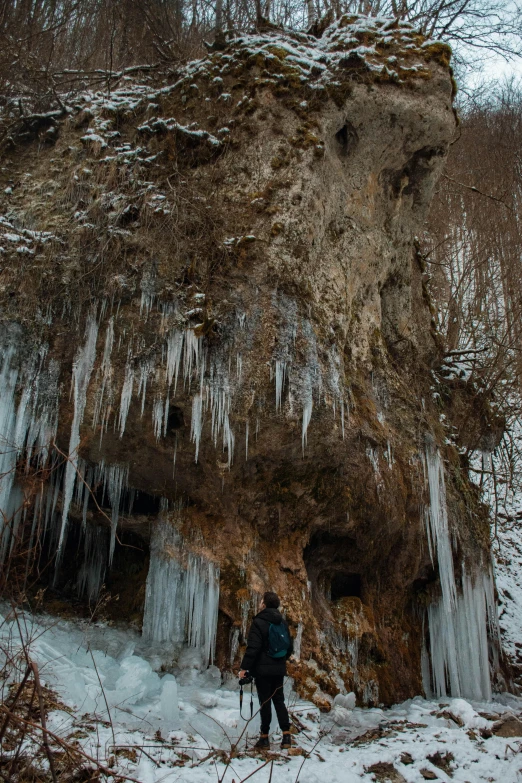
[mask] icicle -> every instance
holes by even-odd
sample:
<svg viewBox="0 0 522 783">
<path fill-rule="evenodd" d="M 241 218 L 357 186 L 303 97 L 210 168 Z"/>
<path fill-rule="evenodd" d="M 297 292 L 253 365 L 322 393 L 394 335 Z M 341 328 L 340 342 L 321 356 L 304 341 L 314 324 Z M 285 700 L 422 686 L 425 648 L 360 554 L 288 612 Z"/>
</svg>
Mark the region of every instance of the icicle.
<svg viewBox="0 0 522 783">
<path fill-rule="evenodd" d="M 304 455 L 305 449 L 307 442 L 307 433 L 312 414 L 313 404 L 313 400 L 311 394 L 310 397 L 305 401 L 303 406 L 302 423 L 302 445 L 303 457 Z"/>
<path fill-rule="evenodd" d="M 123 435 L 125 430 L 126 422 L 132 398 L 134 379 L 134 369 L 131 363 L 128 362 L 125 369 L 125 375 L 121 395 L 119 417 L 119 423 L 120 439 Z"/>
<path fill-rule="evenodd" d="M 46 368 L 42 366 L 43 359 L 47 351 L 46 347 L 41 347 L 40 352 L 41 363 L 34 382 L 34 389 L 32 405 L 32 414 L 28 418 L 28 427 L 26 441 L 26 458 L 28 463 L 33 457 L 36 449 L 38 466 L 43 467 L 48 461 L 50 444 L 55 440 L 58 422 L 59 382 L 60 367 L 56 361 L 50 360 Z M 19 447 L 23 447 L 23 443 L 19 443 Z"/>
<path fill-rule="evenodd" d="M 189 645 L 202 650 L 206 661 L 213 662 L 216 638 L 219 595 L 219 569 L 213 563 L 193 554 L 189 554 L 185 590 L 185 601 L 187 624 L 187 636 Z"/>
<path fill-rule="evenodd" d="M 146 391 L 147 387 L 148 377 L 151 371 L 151 366 L 150 359 L 142 363 L 140 367 L 140 374 L 138 390 L 138 397 L 141 392 L 141 409 L 140 416 L 143 417 L 145 405 L 146 397 Z"/>
<path fill-rule="evenodd" d="M 122 500 L 128 488 L 129 465 L 125 465 L 111 464 L 107 466 L 103 460 L 95 468 L 93 479 L 93 483 L 97 485 L 103 482 L 103 489 L 101 503 L 102 505 L 106 494 L 111 510 L 111 530 L 108 562 L 111 566 L 114 551 L 117 528 L 119 518 L 122 505 Z M 83 511 L 86 513 L 86 506 Z"/>
<path fill-rule="evenodd" d="M 199 370 L 200 366 L 199 338 L 195 335 L 193 330 L 187 330 L 185 334 L 184 373 L 184 380 L 186 387 L 189 383 L 192 375 L 193 369 L 197 372 Z"/>
<path fill-rule="evenodd" d="M 228 414 L 226 412 L 223 425 L 223 449 L 227 451 L 228 468 L 230 469 L 233 462 L 234 447 L 235 439 L 234 434 L 230 426 L 230 423 Z"/>
<path fill-rule="evenodd" d="M 276 412 L 280 410 L 281 406 L 282 394 L 284 389 L 286 373 L 286 366 L 287 366 L 285 361 L 276 360 L 275 365 L 275 375 L 276 397 Z"/>
<path fill-rule="evenodd" d="M 163 419 L 164 423 L 163 428 L 163 437 L 166 437 L 167 433 L 168 425 L 168 420 L 170 405 L 169 393 L 167 391 L 167 394 L 164 406 L 163 415 Z"/>
<path fill-rule="evenodd" d="M 2 522 L 4 523 L 0 532 L 0 564 L 4 566 L 5 558 L 11 550 L 16 538 L 24 507 L 24 496 L 20 487 L 16 484 L 11 488 L 7 502 L 2 507 Z M 2 576 L 6 577 L 5 572 Z"/>
<path fill-rule="evenodd" d="M 154 433 L 156 440 L 159 440 L 161 437 L 163 426 L 163 421 L 164 405 L 161 398 L 157 398 L 154 402 L 153 409 L 153 425 Z"/>
<path fill-rule="evenodd" d="M 14 503 L 11 499 L 15 475 L 17 449 L 14 439 L 16 425 L 15 408 L 15 391 L 18 373 L 13 361 L 16 356 L 15 344 L 11 344 L 4 350 L 2 367 L 0 373 L 0 493 L 0 564 L 3 563 L 6 549 L 11 533 L 11 521 Z"/>
<path fill-rule="evenodd" d="M 202 398 L 200 393 L 196 393 L 193 398 L 192 409 L 191 432 L 191 441 L 196 444 L 195 460 L 196 464 L 198 461 L 202 427 Z"/>
<path fill-rule="evenodd" d="M 57 477 L 55 482 L 52 505 L 50 516 L 50 521 L 54 520 L 61 486 L 63 477 L 65 472 L 62 468 L 61 470 L 57 471 Z M 53 528 L 53 539 L 56 538 L 59 533 L 58 525 Z"/>
<path fill-rule="evenodd" d="M 102 424 L 100 436 L 100 444 L 103 434 L 105 421 L 107 414 L 103 414 L 104 404 L 107 408 L 110 401 L 110 386 L 112 375 L 112 371 L 111 358 L 114 341 L 114 317 L 112 316 L 109 320 L 107 327 L 104 350 L 101 365 L 99 371 L 101 378 L 101 383 L 98 388 L 95 400 L 93 419 L 93 428 L 96 428 L 99 422 Z"/>
<path fill-rule="evenodd" d="M 166 367 L 167 381 L 169 389 L 174 378 L 174 395 L 176 392 L 178 381 L 180 364 L 182 355 L 185 332 L 178 330 L 174 330 L 168 335 L 167 342 L 167 360 Z"/>
<path fill-rule="evenodd" d="M 82 507 L 85 487 L 85 474 L 87 466 L 85 461 L 78 457 L 77 468 L 77 477 L 75 490 L 74 495 L 74 502 L 78 507 Z"/>
<path fill-rule="evenodd" d="M 69 509 L 72 498 L 76 475 L 78 455 L 78 450 L 80 443 L 80 429 L 83 419 L 86 402 L 87 390 L 95 359 L 98 330 L 98 325 L 91 315 L 88 320 L 86 332 L 86 340 L 83 348 L 78 353 L 73 365 L 74 413 L 70 438 L 68 459 L 65 473 L 62 512 L 62 521 L 57 549 L 56 565 L 60 562 L 68 518 Z"/>
<path fill-rule="evenodd" d="M 108 490 L 108 495 L 112 510 L 111 519 L 111 536 L 109 552 L 109 565 L 112 563 L 118 522 L 120 511 L 122 495 L 127 488 L 128 484 L 129 467 L 122 465 L 111 465 L 108 469 L 108 480 L 107 484 Z"/>
<path fill-rule="evenodd" d="M 248 452 L 249 432 L 249 422 L 247 419 L 246 423 L 245 434 L 245 461 L 249 460 L 248 459 Z"/>
<path fill-rule="evenodd" d="M 388 439 L 387 443 L 387 447 L 386 456 L 389 468 L 392 469 L 394 462 L 391 446 L 391 445 Z"/>
</svg>

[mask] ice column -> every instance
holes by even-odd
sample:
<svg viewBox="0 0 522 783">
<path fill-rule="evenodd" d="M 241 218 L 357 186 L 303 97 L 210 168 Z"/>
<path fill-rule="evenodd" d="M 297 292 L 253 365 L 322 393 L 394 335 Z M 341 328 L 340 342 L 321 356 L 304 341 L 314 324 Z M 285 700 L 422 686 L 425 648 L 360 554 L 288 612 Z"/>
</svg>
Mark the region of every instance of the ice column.
<svg viewBox="0 0 522 783">
<path fill-rule="evenodd" d="M 462 567 L 462 592 L 457 591 L 448 518 L 443 463 L 437 450 L 428 447 L 425 457 L 425 465 L 430 493 L 430 506 L 426 515 L 426 525 L 430 552 L 433 562 L 438 561 L 442 598 L 436 603 L 432 603 L 428 608 L 431 668 L 431 682 L 436 697 L 461 696 L 479 700 L 488 700 L 491 696 L 491 690 L 488 653 L 488 625 L 492 636 L 498 636 L 492 572 L 488 570 L 472 575 Z M 428 668 L 424 665 L 422 670 L 426 694 L 431 692 Z"/>
<path fill-rule="evenodd" d="M 143 637 L 158 642 L 172 641 L 181 643 L 184 638 L 184 618 L 182 610 L 183 582 L 184 573 L 181 563 L 181 537 L 176 529 L 166 521 L 158 521 L 153 530 L 151 540 L 150 563 L 147 579 L 143 627 Z"/>
<path fill-rule="evenodd" d="M 449 614 L 445 609 L 443 601 L 428 606 L 428 617 L 430 636 L 431 670 L 434 693 L 436 697 L 443 697 L 448 695 L 461 696 L 478 700 L 490 700 L 491 690 L 488 653 L 488 606 L 493 604 L 493 581 L 490 574 L 484 572 L 473 581 L 470 575 L 463 573 L 462 584 L 462 594 L 458 594 L 455 610 Z M 490 622 L 490 630 L 494 632 L 494 628 Z"/>
<path fill-rule="evenodd" d="M 144 637 L 155 642 L 184 643 L 201 650 L 205 663 L 213 662 L 216 638 L 219 598 L 219 569 L 215 564 L 203 557 L 192 553 L 186 553 L 183 540 L 177 529 L 167 520 L 159 520 L 152 533 L 150 565 L 147 579 L 143 631 Z"/>
<path fill-rule="evenodd" d="M 209 560 L 189 553 L 185 584 L 185 594 L 184 599 L 187 624 L 187 636 L 189 645 L 202 650 L 205 661 L 213 662 L 217 627 L 219 596 L 219 569 Z"/>
<path fill-rule="evenodd" d="M 447 612 L 451 611 L 456 601 L 456 589 L 453 562 L 453 556 L 448 521 L 444 470 L 440 454 L 437 450 L 427 448 L 425 462 L 429 488 L 430 504 L 427 514 L 426 524 L 429 550 L 432 562 L 438 561 L 443 601 Z"/>
</svg>

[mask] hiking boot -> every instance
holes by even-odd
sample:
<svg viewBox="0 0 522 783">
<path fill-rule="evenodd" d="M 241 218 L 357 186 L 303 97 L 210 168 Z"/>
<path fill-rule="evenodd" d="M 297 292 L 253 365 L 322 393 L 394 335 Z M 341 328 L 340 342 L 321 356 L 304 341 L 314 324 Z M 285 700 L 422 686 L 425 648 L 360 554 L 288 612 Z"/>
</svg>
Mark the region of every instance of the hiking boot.
<svg viewBox="0 0 522 783">
<path fill-rule="evenodd" d="M 254 746 L 255 749 L 260 750 L 270 750 L 269 734 L 261 734 L 258 740 Z"/>
<path fill-rule="evenodd" d="M 290 732 L 289 731 L 285 731 L 284 733 L 283 731 L 283 736 L 281 744 L 281 749 L 287 749 L 292 747 L 293 745 L 292 736 Z"/>
</svg>

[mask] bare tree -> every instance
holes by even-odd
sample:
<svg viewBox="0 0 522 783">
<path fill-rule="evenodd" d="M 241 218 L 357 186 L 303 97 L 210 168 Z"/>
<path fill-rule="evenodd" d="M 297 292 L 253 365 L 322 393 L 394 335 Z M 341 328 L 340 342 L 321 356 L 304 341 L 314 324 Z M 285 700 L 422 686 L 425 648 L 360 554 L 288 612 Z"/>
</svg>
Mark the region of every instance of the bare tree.
<svg viewBox="0 0 522 783">
<path fill-rule="evenodd" d="M 454 145 L 432 209 L 426 241 L 426 257 L 431 277 L 431 289 L 437 301 L 439 329 L 446 339 L 446 373 L 466 386 L 469 394 L 484 401 L 481 422 L 463 421 L 460 426 L 473 434 L 466 441 L 470 458 L 477 452 L 487 453 L 483 467 L 472 461 L 472 470 L 478 471 L 482 485 L 486 476 L 498 511 L 501 495 L 506 504 L 520 486 L 522 459 L 522 300 L 520 289 L 522 274 L 522 229 L 520 208 L 522 203 L 522 93 L 516 85 L 510 83 L 490 98 L 489 102 L 468 106 L 463 115 L 460 138 Z M 488 419 L 488 409 L 494 412 Z"/>
</svg>

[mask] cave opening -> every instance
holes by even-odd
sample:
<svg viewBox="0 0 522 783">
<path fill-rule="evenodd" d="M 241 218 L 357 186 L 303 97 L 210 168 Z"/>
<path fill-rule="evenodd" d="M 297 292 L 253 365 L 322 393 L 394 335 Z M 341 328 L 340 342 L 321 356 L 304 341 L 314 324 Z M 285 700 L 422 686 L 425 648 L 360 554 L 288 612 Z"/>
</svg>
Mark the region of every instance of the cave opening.
<svg viewBox="0 0 522 783">
<path fill-rule="evenodd" d="M 363 600 L 364 587 L 360 571 L 361 565 L 361 555 L 355 539 L 349 536 L 322 530 L 314 533 L 304 551 L 303 555 L 309 581 L 316 596 L 321 596 L 327 601 L 335 602 L 342 598 L 353 597 Z"/>
<path fill-rule="evenodd" d="M 184 425 L 184 415 L 183 411 L 180 407 L 176 406 L 170 406 L 167 422 L 167 432 L 174 431 L 181 429 Z"/>
<path fill-rule="evenodd" d="M 336 601 L 342 598 L 349 597 L 354 597 L 361 598 L 361 578 L 360 574 L 354 573 L 338 572 L 333 575 L 331 582 L 330 595 L 331 601 Z"/>
<path fill-rule="evenodd" d="M 348 120 L 335 134 L 335 138 L 339 146 L 339 152 L 343 155 L 349 155 L 358 143 L 358 135 L 356 129 Z"/>
<path fill-rule="evenodd" d="M 141 491 L 137 490 L 134 496 L 130 513 L 134 515 L 157 516 L 160 510 L 160 504 L 161 498 L 157 496 Z"/>
</svg>

